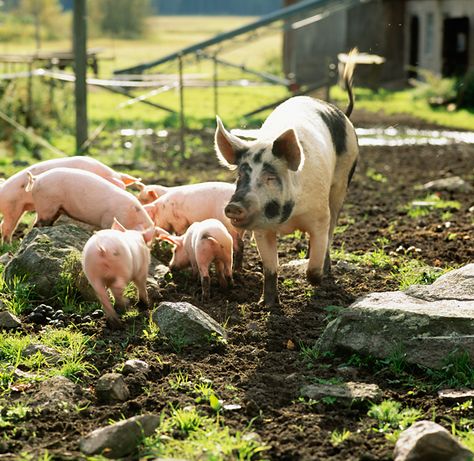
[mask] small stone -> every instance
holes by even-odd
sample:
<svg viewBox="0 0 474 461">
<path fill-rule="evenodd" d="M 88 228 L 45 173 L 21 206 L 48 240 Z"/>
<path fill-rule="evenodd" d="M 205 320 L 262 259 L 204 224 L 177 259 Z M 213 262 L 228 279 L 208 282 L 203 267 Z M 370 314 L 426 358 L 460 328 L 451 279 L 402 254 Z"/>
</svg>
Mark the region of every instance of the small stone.
<svg viewBox="0 0 474 461">
<path fill-rule="evenodd" d="M 472 188 L 469 183 L 468 183 L 458 176 L 454 176 L 452 177 L 444 178 L 428 182 L 423 185 L 422 188 L 429 191 L 440 191 L 442 190 L 452 192 L 458 191 L 463 192 L 469 192 Z"/>
<path fill-rule="evenodd" d="M 103 402 L 125 401 L 130 397 L 130 393 L 122 375 L 118 373 L 107 373 L 99 378 L 96 385 L 96 394 L 98 399 Z"/>
<path fill-rule="evenodd" d="M 42 407 L 46 409 L 57 408 L 64 408 L 68 404 L 72 404 L 80 398 L 81 394 L 81 390 L 79 386 L 63 376 L 56 376 L 46 380 L 41 383 L 38 391 L 32 400 L 32 405 Z"/>
<path fill-rule="evenodd" d="M 159 327 L 162 334 L 168 337 L 170 341 L 183 346 L 195 344 L 204 344 L 208 343 L 212 340 L 213 334 L 226 339 L 227 335 L 224 329 L 213 319 L 207 314 L 200 309 L 187 302 L 161 302 L 153 312 L 152 319 Z"/>
<path fill-rule="evenodd" d="M 21 326 L 21 321 L 15 315 L 10 312 L 6 311 L 2 311 L 1 313 L 0 311 L 0 329 L 4 328 L 5 329 L 13 329 L 20 328 Z"/>
<path fill-rule="evenodd" d="M 401 433 L 394 450 L 394 461 L 434 460 L 459 461 L 467 461 L 472 459 L 473 453 L 463 446 L 443 427 L 431 421 L 418 421 L 409 428 Z"/>
<path fill-rule="evenodd" d="M 160 421 L 160 417 L 155 415 L 139 415 L 102 428 L 98 428 L 81 439 L 79 443 L 80 450 L 87 455 L 104 454 L 106 457 L 114 459 L 121 458 L 134 452 L 139 442 L 145 437 L 152 435 L 155 430 L 158 426 Z"/>
<path fill-rule="evenodd" d="M 125 375 L 130 374 L 137 373 L 141 373 L 145 374 L 149 372 L 150 370 L 150 366 L 144 361 L 137 359 L 131 359 L 126 361 L 123 367 L 123 372 Z"/>
<path fill-rule="evenodd" d="M 54 349 L 50 347 L 40 344 L 29 344 L 22 352 L 22 356 L 29 357 L 34 355 L 39 352 L 44 356 L 47 362 L 54 364 L 59 362 L 61 358 L 58 352 Z"/>
<path fill-rule="evenodd" d="M 170 270 L 168 266 L 161 264 L 159 264 L 155 267 L 154 272 L 154 277 L 157 279 L 163 279 L 169 272 L 170 274 Z"/>
<path fill-rule="evenodd" d="M 336 268 L 340 269 L 345 272 L 355 272 L 359 270 L 358 266 L 356 264 L 348 262 L 349 261 L 339 260 L 336 264 Z"/>
<path fill-rule="evenodd" d="M 4 265 L 4 266 L 9 262 L 12 257 L 9 253 L 4 253 L 4 254 L 0 256 L 0 265 Z"/>
<path fill-rule="evenodd" d="M 348 382 L 341 384 L 311 384 L 303 387 L 300 392 L 302 396 L 315 400 L 321 400 L 327 397 L 336 398 L 338 403 L 341 404 L 350 405 L 355 400 L 361 401 L 368 400 L 372 402 L 380 400 L 382 393 L 379 387 L 375 384 L 371 384 L 356 382 Z"/>
<path fill-rule="evenodd" d="M 474 400 L 474 390 L 468 389 L 443 389 L 438 391 L 438 397 L 443 400 L 448 401 L 459 402 L 463 402 L 469 400 Z"/>
</svg>

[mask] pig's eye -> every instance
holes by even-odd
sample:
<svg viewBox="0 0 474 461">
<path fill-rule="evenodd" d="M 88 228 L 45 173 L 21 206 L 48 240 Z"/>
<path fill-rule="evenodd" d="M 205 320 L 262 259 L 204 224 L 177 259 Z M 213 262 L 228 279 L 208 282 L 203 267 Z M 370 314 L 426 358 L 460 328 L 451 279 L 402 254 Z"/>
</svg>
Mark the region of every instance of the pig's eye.
<svg viewBox="0 0 474 461">
<path fill-rule="evenodd" d="M 265 177 L 265 181 L 270 184 L 274 183 L 277 179 L 278 178 L 274 175 L 268 175 Z"/>
</svg>

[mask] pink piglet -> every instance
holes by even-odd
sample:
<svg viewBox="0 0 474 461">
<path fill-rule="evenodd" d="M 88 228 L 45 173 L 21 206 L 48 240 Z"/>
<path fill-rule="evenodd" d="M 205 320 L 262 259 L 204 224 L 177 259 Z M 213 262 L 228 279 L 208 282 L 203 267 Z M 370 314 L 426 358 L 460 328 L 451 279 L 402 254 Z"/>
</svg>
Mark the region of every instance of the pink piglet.
<svg viewBox="0 0 474 461">
<path fill-rule="evenodd" d="M 199 272 L 202 288 L 202 297 L 203 301 L 208 300 L 210 292 L 210 284 L 209 267 L 212 262 L 214 262 L 220 285 L 222 288 L 233 287 L 232 271 L 233 253 L 233 244 L 232 237 L 224 225 L 218 219 L 207 219 L 200 222 L 196 222 L 190 225 L 184 235 L 180 236 L 160 235 L 159 239 L 166 240 L 174 245 L 173 255 L 169 265 L 171 269 L 180 269 L 191 266 L 194 274 Z"/>
</svg>

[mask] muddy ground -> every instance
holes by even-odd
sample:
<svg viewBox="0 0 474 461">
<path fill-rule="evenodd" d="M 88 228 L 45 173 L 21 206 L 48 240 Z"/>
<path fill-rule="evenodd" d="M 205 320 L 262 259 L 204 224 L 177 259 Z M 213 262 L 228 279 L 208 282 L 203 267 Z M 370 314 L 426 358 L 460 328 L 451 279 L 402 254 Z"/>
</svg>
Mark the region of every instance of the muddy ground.
<svg viewBox="0 0 474 461">
<path fill-rule="evenodd" d="M 187 274 L 181 273 L 161 284 L 159 299 L 191 302 L 203 309 L 228 329 L 228 343 L 207 348 L 187 348 L 177 351 L 164 340 L 149 341 L 139 334 L 133 335 L 131 331 L 141 332 L 148 316 L 144 313 L 129 322 L 126 332 L 111 332 L 102 319 L 95 327 L 83 326 L 84 331 L 95 336 L 96 352 L 90 359 L 101 375 L 130 358 L 140 358 L 152 365 L 152 373 L 144 380 L 129 381 L 133 395 L 126 403 L 102 405 L 93 400 L 89 408 L 64 415 L 48 412 L 22 423 L 23 430 L 3 443 L 2 452 L 15 453 L 47 449 L 59 459 L 80 459 L 78 440 L 80 436 L 113 420 L 148 412 L 158 413 L 169 408 L 170 403 L 177 406 L 196 405 L 193 395 L 172 388 L 168 379 L 180 370 L 196 382 L 202 377 L 211 380 L 217 395 L 227 403 L 240 403 L 241 410 L 223 413 L 223 421 L 233 429 L 242 431 L 252 419 L 252 428 L 270 448 L 263 456 L 273 460 L 392 460 L 393 444 L 374 429 L 376 422 L 367 416 L 367 406 L 345 407 L 300 399 L 299 388 L 305 383 L 336 378 L 379 384 L 385 397 L 422 410 L 425 417 L 436 421 L 448 428 L 458 416 L 438 398 L 435 387 L 406 384 L 407 380 L 370 361 L 350 368 L 351 376 L 344 374 L 342 365 L 355 362 L 349 357 L 319 357 L 312 364 L 305 360 L 301 348 L 314 346 L 333 314 L 332 306 L 347 307 L 358 297 L 371 292 L 398 289 L 398 282 L 391 277 L 392 267 L 375 268 L 369 264 L 358 264 L 357 270 L 349 271 L 333 260 L 333 277 L 314 289 L 302 278 L 285 279 L 282 274 L 279 278 L 281 307 L 269 310 L 258 306 L 262 281 L 261 264 L 255 247 L 247 238 L 243 272 L 235 277 L 236 287 L 228 294 L 222 293 L 214 283 L 210 302 L 202 304 L 199 300 L 199 284 Z M 452 212 L 447 225 L 438 211 L 419 218 L 408 217 L 402 206 L 427 195 L 415 187 L 432 180 L 457 174 L 474 185 L 474 146 L 457 144 L 444 146 L 364 147 L 339 223 L 348 227 L 335 236 L 333 247 L 357 254 L 368 252 L 384 237 L 383 249 L 387 253 L 404 251 L 432 266 L 443 267 L 463 265 L 474 260 L 473 212 L 468 209 L 474 205 L 473 193 L 443 193 L 442 198 L 459 201 L 462 209 Z M 173 183 L 183 183 L 192 175 L 204 180 L 215 178 L 223 172 L 211 152 L 212 134 L 208 133 L 203 141 L 203 147 L 175 171 Z M 425 127 L 423 123 L 407 117 L 385 117 L 355 112 L 354 121 L 357 126 L 381 126 L 399 125 Z M 280 264 L 302 257 L 307 246 L 304 238 L 291 237 L 279 240 Z M 330 441 L 331 431 L 351 430 L 351 437 L 336 447 Z M 409 370 L 419 382 L 430 383 L 420 370 Z M 169 249 L 154 250 L 161 260 L 169 258 Z M 387 182 L 373 180 L 372 170 L 382 174 Z M 84 378 L 83 385 L 93 387 L 97 377 Z M 27 398 L 32 389 L 22 395 L 13 392 L 11 399 Z"/>
</svg>

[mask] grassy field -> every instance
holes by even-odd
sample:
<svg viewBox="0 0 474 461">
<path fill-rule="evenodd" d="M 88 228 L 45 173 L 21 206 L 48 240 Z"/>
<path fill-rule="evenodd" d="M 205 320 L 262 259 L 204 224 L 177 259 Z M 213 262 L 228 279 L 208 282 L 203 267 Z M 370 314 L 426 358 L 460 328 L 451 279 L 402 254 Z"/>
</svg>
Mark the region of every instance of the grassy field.
<svg viewBox="0 0 474 461">
<path fill-rule="evenodd" d="M 108 78 L 115 70 L 161 57 L 181 48 L 252 21 L 252 17 L 178 17 L 166 16 L 149 18 L 146 37 L 136 40 L 126 40 L 91 36 L 88 43 L 89 48 L 102 48 L 99 77 Z M 88 102 L 91 134 L 98 127 L 103 125 L 103 134 L 122 128 L 152 128 L 156 130 L 178 127 L 179 116 L 140 103 L 126 104 L 127 98 L 90 86 Z M 384 111 L 390 114 L 407 113 L 433 123 L 460 129 L 471 129 L 474 125 L 474 113 L 468 110 L 449 112 L 444 108 L 432 109 L 424 99 L 416 99 L 414 90 L 374 92 L 363 88 L 356 88 L 356 108 L 375 112 Z M 69 154 L 74 153 L 74 107 L 73 88 L 69 83 L 55 89 L 53 105 L 48 98 L 49 90 L 39 79 L 34 82 L 35 130 L 58 148 Z M 250 119 L 242 117 L 246 112 L 291 95 L 285 87 L 266 85 L 265 86 L 227 87 L 219 89 L 218 113 L 229 127 L 258 126 L 269 112 L 264 112 Z M 255 41 L 237 43 L 238 46 L 224 47 L 218 55 L 224 59 L 253 68 L 275 73 L 281 72 L 282 33 L 274 32 Z M 215 124 L 213 88 L 186 88 L 184 92 L 184 109 L 187 128 L 192 129 L 213 128 Z M 7 113 L 14 116 L 20 114 L 18 121 L 24 124 L 24 105 L 26 101 L 25 82 L 17 81 L 10 90 L 11 104 L 3 95 L 2 100 L 4 109 L 11 106 L 16 108 Z M 187 59 L 185 63 L 185 73 L 196 74 L 204 80 L 212 79 L 212 67 L 210 62 Z M 16 53 L 31 52 L 35 46 L 31 38 L 16 42 L 3 42 L 0 46 L 0 52 Z M 154 102 L 179 111 L 179 94 L 177 90 L 172 90 L 147 99 Z M 62 40 L 46 41 L 42 45 L 44 50 L 60 50 L 71 49 L 70 37 L 65 36 Z M 235 69 L 219 68 L 219 79 L 240 79 L 250 77 Z M 23 143 L 21 139 L 12 140 L 3 138 L 6 143 L 0 144 L 0 151 L 21 150 Z M 335 86 L 331 92 L 332 99 L 344 107 L 346 100 L 346 93 Z M 177 69 L 175 63 L 154 70 L 176 76 Z M 44 114 L 50 115 L 46 129 Z M 65 15 L 64 20 L 67 24 L 71 17 Z M 135 94 L 148 93 L 145 89 Z M 30 143 L 26 143 L 27 150 L 31 148 Z"/>
</svg>

